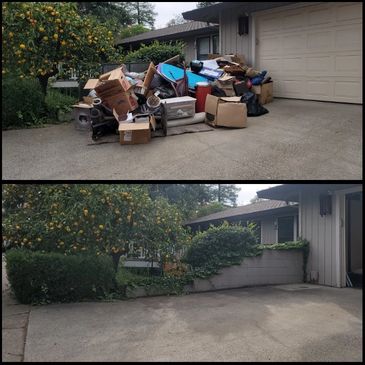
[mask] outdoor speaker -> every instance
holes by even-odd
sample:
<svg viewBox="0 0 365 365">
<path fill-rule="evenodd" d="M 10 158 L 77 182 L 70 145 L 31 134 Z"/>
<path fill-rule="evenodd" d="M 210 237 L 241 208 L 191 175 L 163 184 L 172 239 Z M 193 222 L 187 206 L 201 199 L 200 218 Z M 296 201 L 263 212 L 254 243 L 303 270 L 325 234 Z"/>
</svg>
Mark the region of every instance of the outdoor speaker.
<svg viewBox="0 0 365 365">
<path fill-rule="evenodd" d="M 249 33 L 249 17 L 247 16 L 243 16 L 238 18 L 238 31 L 239 35 L 248 35 Z"/>
</svg>

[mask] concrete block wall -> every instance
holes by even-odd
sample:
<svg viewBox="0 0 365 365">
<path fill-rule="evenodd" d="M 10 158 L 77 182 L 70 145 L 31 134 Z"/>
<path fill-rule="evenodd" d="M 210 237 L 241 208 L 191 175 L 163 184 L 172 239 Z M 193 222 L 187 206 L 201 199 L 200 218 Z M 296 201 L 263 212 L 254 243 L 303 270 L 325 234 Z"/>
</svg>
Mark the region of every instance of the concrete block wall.
<svg viewBox="0 0 365 365">
<path fill-rule="evenodd" d="M 222 289 L 236 288 L 248 286 L 262 285 L 303 283 L 303 254 L 301 250 L 279 251 L 264 250 L 261 256 L 245 258 L 241 265 L 222 269 L 220 273 L 208 279 L 195 279 L 193 284 L 186 287 L 186 290 L 190 292 L 198 292 Z"/>
</svg>

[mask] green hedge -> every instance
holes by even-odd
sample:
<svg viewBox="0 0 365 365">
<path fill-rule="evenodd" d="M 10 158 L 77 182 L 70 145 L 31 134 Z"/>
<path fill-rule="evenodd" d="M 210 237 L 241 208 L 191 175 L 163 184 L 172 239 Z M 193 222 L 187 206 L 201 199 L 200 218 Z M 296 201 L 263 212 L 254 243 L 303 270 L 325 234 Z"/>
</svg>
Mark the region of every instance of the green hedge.
<svg viewBox="0 0 365 365">
<path fill-rule="evenodd" d="M 242 264 L 241 263 L 244 257 L 255 256 L 261 253 L 257 248 L 254 227 L 245 228 L 239 225 L 231 225 L 225 223 L 218 227 L 211 226 L 208 230 L 196 234 L 192 240 L 192 243 L 184 256 L 183 261 L 191 266 L 193 273 L 195 277 L 205 278 L 218 273 L 221 268 Z"/>
<path fill-rule="evenodd" d="M 180 42 L 159 43 L 158 41 L 154 41 L 151 45 L 147 45 L 143 44 L 138 50 L 130 52 L 123 58 L 123 62 L 152 62 L 156 65 L 161 62 L 163 62 L 170 58 L 174 56 L 179 55 L 184 59 L 184 51 L 185 43 L 178 41 Z"/>
<path fill-rule="evenodd" d="M 104 297 L 109 294 L 113 288 L 115 274 L 113 268 L 111 257 L 107 256 L 99 256 L 81 255 L 67 256 L 57 253 L 47 253 L 33 252 L 22 249 L 14 249 L 6 252 L 7 272 L 9 282 L 17 299 L 22 303 L 29 304 L 40 304 L 54 302 L 66 302 L 100 298 Z"/>
<path fill-rule="evenodd" d="M 42 119 L 45 115 L 45 102 L 44 95 L 41 90 L 40 84 L 37 80 L 21 79 L 17 79 L 9 77 L 2 78 L 2 129 L 17 128 L 29 127 L 30 126 L 39 125 L 43 123 Z"/>
<path fill-rule="evenodd" d="M 58 90 L 50 89 L 47 93 L 45 100 L 47 112 L 49 117 L 57 120 L 59 116 L 58 114 L 60 110 L 67 112 L 72 111 L 72 105 L 76 103 L 77 99 L 71 96 L 64 94 Z"/>
</svg>

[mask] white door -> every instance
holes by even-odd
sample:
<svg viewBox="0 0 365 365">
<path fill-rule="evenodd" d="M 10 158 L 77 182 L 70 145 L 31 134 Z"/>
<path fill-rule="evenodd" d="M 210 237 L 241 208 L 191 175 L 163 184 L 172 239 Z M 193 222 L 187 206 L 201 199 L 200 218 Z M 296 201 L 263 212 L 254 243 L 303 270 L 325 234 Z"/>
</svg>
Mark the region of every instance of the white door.
<svg viewBox="0 0 365 365">
<path fill-rule="evenodd" d="M 256 68 L 267 70 L 274 81 L 274 96 L 290 98 L 362 104 L 362 3 L 321 3 L 303 4 L 289 10 L 282 10 L 274 9 L 269 11 L 259 12 L 254 15 L 256 26 Z"/>
</svg>

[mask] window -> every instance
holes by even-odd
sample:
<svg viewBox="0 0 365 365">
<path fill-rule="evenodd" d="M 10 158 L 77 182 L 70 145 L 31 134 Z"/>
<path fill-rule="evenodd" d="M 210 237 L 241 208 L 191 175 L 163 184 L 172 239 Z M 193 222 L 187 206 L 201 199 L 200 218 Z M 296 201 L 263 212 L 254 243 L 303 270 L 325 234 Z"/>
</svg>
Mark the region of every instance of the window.
<svg viewBox="0 0 365 365">
<path fill-rule="evenodd" d="M 202 38 L 198 38 L 197 41 L 197 59 L 200 60 L 204 60 L 208 58 L 208 54 L 210 53 L 210 37 L 206 37 Z"/>
<path fill-rule="evenodd" d="M 216 35 L 212 36 L 212 53 L 215 54 L 219 54 L 219 35 Z"/>
<path fill-rule="evenodd" d="M 287 242 L 294 241 L 294 216 L 289 216 L 291 217 L 282 217 L 278 218 L 278 243 L 282 243 Z"/>
</svg>

